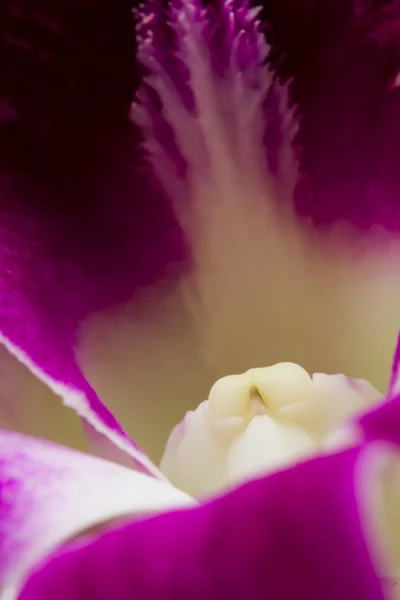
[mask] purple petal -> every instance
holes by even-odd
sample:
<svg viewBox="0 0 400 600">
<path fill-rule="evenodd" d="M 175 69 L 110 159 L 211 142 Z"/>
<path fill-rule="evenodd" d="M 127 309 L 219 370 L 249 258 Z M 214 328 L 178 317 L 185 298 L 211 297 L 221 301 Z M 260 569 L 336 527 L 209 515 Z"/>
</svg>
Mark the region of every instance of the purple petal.
<svg viewBox="0 0 400 600">
<path fill-rule="evenodd" d="M 125 3 L 62 0 L 55 2 L 40 0 L 33 5 L 27 0 L 7 0 L 0 9 L 0 50 L 2 65 L 0 94 L 0 341 L 97 429 L 125 451 L 141 460 L 135 446 L 87 383 L 74 358 L 79 328 L 88 315 L 129 299 L 139 290 L 167 276 L 167 266 L 181 259 L 181 235 L 163 196 L 138 161 L 138 135 L 129 120 L 129 111 L 134 92 L 132 53 L 134 42 L 130 5 Z"/>
<path fill-rule="evenodd" d="M 247 357 L 256 355 L 253 330 L 265 321 L 265 294 L 272 299 L 288 294 L 285 282 L 292 282 L 291 276 L 286 276 L 283 287 L 281 273 L 293 269 L 298 276 L 299 269 L 292 266 L 299 255 L 297 232 L 292 237 L 291 223 L 281 217 L 289 202 L 297 175 L 297 165 L 292 152 L 292 138 L 294 134 L 293 111 L 288 109 L 287 90 L 276 81 L 266 62 L 269 50 L 256 9 L 248 0 L 224 0 L 217 4 L 193 0 L 171 0 L 166 6 L 157 0 L 151 0 L 142 4 L 137 12 L 138 58 L 145 73 L 131 117 L 141 128 L 146 155 L 156 174 L 172 201 L 177 215 L 190 243 L 193 271 L 182 283 L 185 306 L 192 317 L 204 362 L 214 371 L 218 361 L 219 371 L 228 372 L 232 369 L 232 357 L 238 369 L 245 359 L 238 349 L 246 347 Z M 268 264 L 267 256 L 282 256 L 284 265 Z M 269 321 L 265 335 L 272 337 Z"/>
<path fill-rule="evenodd" d="M 400 383 L 400 337 L 399 335 L 395 351 L 387 395 L 387 401 L 377 407 L 360 418 L 359 422 L 365 433 L 366 439 L 373 440 L 382 440 L 391 442 L 400 445 L 400 391 L 399 387 Z"/>
<path fill-rule="evenodd" d="M 54 597 L 60 600 L 144 599 L 177 598 L 232 600 L 243 598 L 285 600 L 300 598 L 311 600 L 383 600 L 383 594 L 369 554 L 359 518 L 355 491 L 360 450 L 359 449 L 301 464 L 295 468 L 249 484 L 200 508 L 167 514 L 109 532 L 94 540 L 69 546 L 41 566 L 31 577 L 21 595 L 19 600 L 46 600 Z"/>
<path fill-rule="evenodd" d="M 366 439 L 371 440 L 381 440 L 400 445 L 400 394 L 392 399 L 382 404 L 372 411 L 367 413 L 360 418 L 359 422 L 365 433 Z"/>
<path fill-rule="evenodd" d="M 390 379 L 388 389 L 388 396 L 391 397 L 397 394 L 399 390 L 400 382 L 400 334 L 398 337 L 394 355 L 393 360 Z"/>
<path fill-rule="evenodd" d="M 166 483 L 100 459 L 40 440 L 0 430 L 0 596 L 7 590 L 13 590 L 27 569 L 31 567 L 47 552 L 86 529 L 118 517 L 178 506 L 186 506 L 192 502 L 187 496 Z"/>
<path fill-rule="evenodd" d="M 269 25 L 268 31 L 274 52 L 274 61 L 284 79 L 293 79 L 293 98 L 298 105 L 301 118 L 299 141 L 301 152 L 303 178 L 296 195 L 296 205 L 300 214 L 312 218 L 317 225 L 324 225 L 343 219 L 364 229 L 376 224 L 396 232 L 400 231 L 400 206 L 398 202 L 400 183 L 398 164 L 400 155 L 399 131 L 400 99 L 399 89 L 400 53 L 399 35 L 400 27 L 400 6 L 398 1 L 370 2 L 323 0 L 291 1 L 272 0 L 264 5 L 264 17 Z"/>
</svg>

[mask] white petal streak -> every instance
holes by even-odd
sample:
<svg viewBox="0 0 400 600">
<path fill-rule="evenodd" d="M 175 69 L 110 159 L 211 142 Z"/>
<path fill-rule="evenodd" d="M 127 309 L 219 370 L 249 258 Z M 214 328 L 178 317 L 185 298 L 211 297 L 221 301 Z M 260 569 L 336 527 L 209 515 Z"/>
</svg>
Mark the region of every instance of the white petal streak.
<svg viewBox="0 0 400 600">
<path fill-rule="evenodd" d="M 35 364 L 21 349 L 16 346 L 7 338 L 0 333 L 0 345 L 2 345 L 39 380 L 49 387 L 52 392 L 62 398 L 63 402 L 66 407 L 71 408 L 95 431 L 98 439 L 104 438 L 104 445 L 115 446 L 115 452 L 122 454 L 126 454 L 127 460 L 131 460 L 131 466 L 154 476 L 159 479 L 163 479 L 162 475 L 159 471 L 156 466 L 136 445 L 126 434 L 107 424 L 98 412 L 91 407 L 85 392 L 79 389 L 71 387 L 50 377 Z M 102 405 L 99 400 L 100 409 Z"/>
<path fill-rule="evenodd" d="M 169 484 L 110 462 L 65 448 L 48 442 L 14 433 L 1 431 L 0 439 L 0 599 L 16 590 L 28 569 L 55 547 L 85 530 L 110 520 L 131 515 L 139 515 L 192 504 L 192 499 Z"/>
</svg>

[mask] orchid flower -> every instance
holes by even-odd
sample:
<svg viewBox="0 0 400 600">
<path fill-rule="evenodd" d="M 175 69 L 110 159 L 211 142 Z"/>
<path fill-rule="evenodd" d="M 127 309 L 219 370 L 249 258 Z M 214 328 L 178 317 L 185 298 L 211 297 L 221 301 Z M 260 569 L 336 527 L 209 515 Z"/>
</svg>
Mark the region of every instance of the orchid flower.
<svg viewBox="0 0 400 600">
<path fill-rule="evenodd" d="M 0 341 L 11 354 L 81 417 L 94 457 L 13 432 L 0 433 L 0 591 L 5 600 L 136 598 L 287 598 L 377 600 L 392 594 L 399 567 L 398 529 L 399 355 L 397 351 L 386 401 L 365 384 L 336 377 L 328 382 L 290 365 L 247 371 L 252 365 L 267 364 L 254 349 L 270 345 L 278 361 L 284 353 L 283 330 L 301 351 L 313 333 L 326 347 L 337 334 L 325 313 L 345 314 L 337 279 L 327 292 L 318 275 L 327 263 L 351 265 L 343 279 L 359 278 L 365 255 L 377 257 L 382 250 L 373 231 L 365 237 L 360 231 L 374 226 L 397 230 L 397 139 L 392 117 L 398 104 L 397 4 L 356 3 L 324 6 L 316 1 L 301 9 L 270 1 L 263 13 L 245 0 L 225 0 L 207 7 L 194 0 L 171 0 L 167 8 L 157 0 L 148 0 L 131 14 L 130 2 L 62 2 L 11 0 L 0 5 Z M 172 484 L 126 432 L 101 398 L 80 338 L 89 321 L 125 306 L 134 297 L 136 355 L 152 354 L 154 339 L 140 334 L 141 315 L 174 285 L 192 334 L 199 339 L 205 370 L 231 373 L 228 364 L 246 362 L 245 375 L 217 382 L 208 399 L 171 437 L 162 466 Z M 316 226 L 329 224 L 343 218 L 350 226 L 337 237 L 322 238 Z M 352 315 L 341 320 L 349 338 L 358 330 Z M 97 326 L 95 350 L 101 353 L 103 330 Z M 376 278 L 367 278 L 369 298 L 373 297 Z M 302 293 L 305 274 L 312 294 Z M 162 378 L 146 370 L 146 381 L 155 380 Z M 379 326 L 393 333 L 393 322 Z M 296 309 L 286 303 L 295 296 Z M 368 411 L 367 404 L 382 402 Z"/>
<path fill-rule="evenodd" d="M 210 7 L 191 30 L 190 5 L 163 7 L 150 3 L 132 12 L 129 2 L 51 0 L 6 0 L 0 13 L 1 66 L 0 153 L 1 330 L 5 339 L 54 380 L 83 393 L 83 405 L 69 395 L 65 401 L 87 415 L 97 402 L 92 388 L 119 417 L 141 445 L 160 457 L 167 433 L 188 408 L 194 408 L 206 395 L 213 381 L 226 374 L 287 360 L 303 365 L 308 371 L 367 373 L 375 384 L 383 387 L 398 327 L 398 237 L 386 238 L 383 230 L 396 229 L 396 146 L 397 68 L 396 6 L 381 8 L 360 3 L 269 1 L 258 16 L 239 2 Z M 57 402 L 2 353 L 2 364 L 8 375 L 0 380 L 0 419 L 8 427 L 83 447 L 78 424 L 59 410 Z M 202 62 L 185 51 L 190 40 L 202 47 Z M 204 69 L 211 100 L 198 86 L 199 68 Z M 154 423 L 153 402 L 138 401 L 143 397 L 158 399 L 159 419 Z M 379 338 L 380 353 L 372 358 L 369 349 Z M 17 408 L 15 397 L 26 399 L 24 409 Z"/>
<path fill-rule="evenodd" d="M 224 597 L 285 598 L 290 597 L 372 599 L 394 598 L 400 570 L 399 502 L 400 498 L 399 397 L 395 395 L 399 365 L 396 361 L 386 401 L 368 383 L 337 376 L 317 375 L 312 380 L 300 366 L 284 364 L 225 378 L 216 383 L 208 397 L 208 422 L 202 405 L 166 450 L 164 466 L 178 465 L 180 487 L 203 493 L 212 481 L 213 495 L 199 504 L 156 473 L 145 475 L 107 460 L 99 459 L 40 440 L 9 432 L 1 432 L 1 507 L 0 586 L 1 598 L 26 600 L 54 598 L 76 599 L 129 598 Z M 229 473 L 232 492 L 226 493 L 226 469 Z M 323 439 L 334 439 L 334 445 L 314 443 Z M 243 478 L 250 481 L 245 487 L 234 488 Z M 339 433 L 344 425 L 348 429 L 345 437 Z M 276 473 L 256 480 L 272 469 Z M 220 451 L 230 445 L 229 453 Z"/>
</svg>

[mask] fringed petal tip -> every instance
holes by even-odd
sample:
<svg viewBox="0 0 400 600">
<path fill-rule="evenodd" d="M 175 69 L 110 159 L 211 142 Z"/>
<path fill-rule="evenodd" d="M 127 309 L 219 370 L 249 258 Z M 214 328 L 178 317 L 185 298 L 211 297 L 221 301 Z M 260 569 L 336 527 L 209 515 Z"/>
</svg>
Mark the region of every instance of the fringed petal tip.
<svg viewBox="0 0 400 600">
<path fill-rule="evenodd" d="M 396 203 L 399 186 L 396 158 L 400 151 L 395 123 L 399 111 L 398 76 L 400 65 L 399 45 L 394 41 L 400 22 L 399 8 L 393 3 L 383 8 L 370 5 L 361 8 L 329 1 L 321 11 L 317 2 L 291 7 L 272 1 L 261 11 L 265 26 L 261 25 L 258 7 L 244 0 L 226 0 L 206 8 L 200 1 L 171 1 L 168 10 L 156 1 L 141 6 L 138 12 L 139 61 L 147 72 L 132 115 L 145 131 L 145 145 L 158 174 L 173 197 L 187 194 L 179 180 L 190 177 L 191 167 L 207 178 L 216 161 L 210 150 L 210 141 L 214 150 L 225 136 L 226 155 L 232 163 L 239 161 L 241 172 L 250 169 L 246 159 L 250 151 L 253 167 L 256 163 L 262 171 L 271 171 L 275 179 L 287 184 L 285 188 L 299 215 L 321 227 L 345 221 L 363 230 L 380 227 L 390 231 L 399 230 L 399 210 Z M 226 168 L 220 156 L 217 161 L 221 172 Z M 281 82 L 287 82 L 283 87 L 274 75 L 275 68 Z M 264 35 L 271 41 L 271 53 Z"/>
<path fill-rule="evenodd" d="M 228 0 L 207 8 L 197 0 L 172 0 L 166 10 L 155 0 L 142 5 L 137 11 L 138 59 L 144 70 L 143 82 L 132 110 L 132 119 L 142 128 L 145 148 L 158 176 L 176 203 L 179 215 L 186 209 L 182 205 L 189 192 L 194 202 L 196 193 L 213 185 L 215 192 L 223 192 L 220 186 L 229 187 L 228 178 L 239 171 L 243 178 L 242 185 L 250 186 L 250 179 L 256 177 L 265 184 L 267 171 L 272 171 L 281 184 L 290 188 L 297 174 L 292 145 L 295 129 L 295 123 L 285 88 L 279 85 L 266 63 L 269 51 L 258 15 L 260 10 L 245 0 Z M 269 187 L 274 185 L 270 172 Z"/>
</svg>

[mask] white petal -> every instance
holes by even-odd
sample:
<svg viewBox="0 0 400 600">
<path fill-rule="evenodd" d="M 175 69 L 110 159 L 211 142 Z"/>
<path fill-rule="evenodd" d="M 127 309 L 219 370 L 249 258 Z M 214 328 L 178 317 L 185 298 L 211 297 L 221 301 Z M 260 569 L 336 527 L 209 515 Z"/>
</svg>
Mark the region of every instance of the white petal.
<svg viewBox="0 0 400 600">
<path fill-rule="evenodd" d="M 9 432 L 0 431 L 0 597 L 7 592 L 12 597 L 24 573 L 47 553 L 63 542 L 89 528 L 119 517 L 161 511 L 176 507 L 190 505 L 195 501 L 169 484 L 133 470 L 41 440 Z"/>
</svg>

